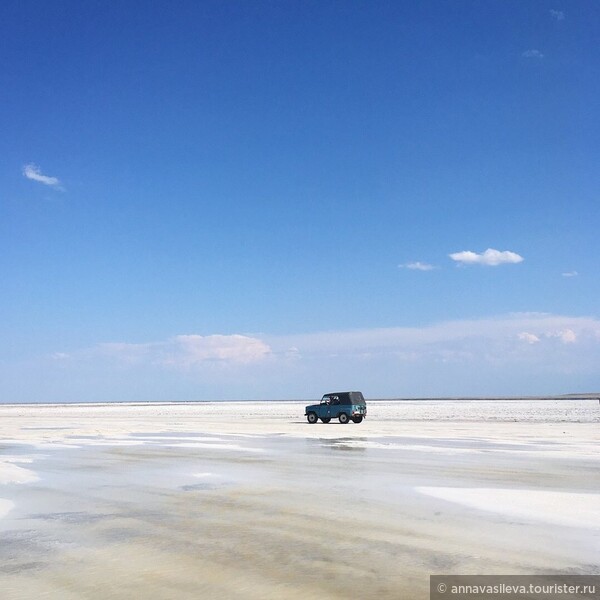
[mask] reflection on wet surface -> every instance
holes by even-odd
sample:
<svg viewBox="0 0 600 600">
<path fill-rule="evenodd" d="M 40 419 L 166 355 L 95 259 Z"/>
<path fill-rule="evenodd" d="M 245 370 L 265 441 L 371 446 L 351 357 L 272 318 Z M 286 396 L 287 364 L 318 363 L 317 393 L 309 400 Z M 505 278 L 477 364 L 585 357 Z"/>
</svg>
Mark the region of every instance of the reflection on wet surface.
<svg viewBox="0 0 600 600">
<path fill-rule="evenodd" d="M 0 521 L 0 587 L 3 600 L 76 600 L 238 598 L 342 599 L 360 597 L 427 599 L 429 573 L 480 572 L 483 564 L 489 573 L 538 573 L 556 569 L 577 573 L 589 572 L 589 558 L 598 548 L 600 532 L 507 518 L 500 514 L 488 515 L 417 492 L 417 486 L 536 488 L 590 492 L 597 484 L 597 463 L 565 457 L 523 456 L 532 445 L 473 438 L 454 439 L 401 436 L 313 438 L 150 431 L 116 436 L 74 435 L 71 439 L 89 442 L 76 447 L 51 449 L 32 465 L 41 480 L 26 485 L 6 487 L 1 493 L 16 504 L 8 516 Z M 31 448 L 21 445 L 20 452 L 31 452 Z"/>
<path fill-rule="evenodd" d="M 184 485 L 179 488 L 185 491 L 202 491 L 218 489 L 219 487 L 223 487 L 223 484 L 220 485 L 208 483 L 199 483 L 197 484 Z"/>
<path fill-rule="evenodd" d="M 319 438 L 307 440 L 308 443 L 317 443 L 324 448 L 330 448 L 335 450 L 364 451 L 366 450 L 365 444 L 368 440 L 365 438 L 340 437 L 342 438 Z"/>
<path fill-rule="evenodd" d="M 117 514 L 98 514 L 80 511 L 78 512 L 69 512 L 49 513 L 31 514 L 27 516 L 27 519 L 53 521 L 59 521 L 65 523 L 75 524 L 88 523 L 93 523 L 101 520 L 114 518 Z"/>
</svg>

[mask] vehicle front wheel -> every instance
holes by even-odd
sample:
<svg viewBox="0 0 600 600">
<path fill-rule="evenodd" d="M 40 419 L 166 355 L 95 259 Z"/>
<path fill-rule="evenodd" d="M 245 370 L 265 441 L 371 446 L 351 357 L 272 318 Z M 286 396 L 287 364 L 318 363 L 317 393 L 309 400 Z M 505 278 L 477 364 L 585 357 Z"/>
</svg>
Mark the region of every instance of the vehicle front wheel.
<svg viewBox="0 0 600 600">
<path fill-rule="evenodd" d="M 318 419 L 317 414 L 313 412 L 309 412 L 307 415 L 307 417 L 308 423 L 313 424 L 317 423 Z"/>
<path fill-rule="evenodd" d="M 360 415 L 358 416 L 356 416 L 352 417 L 352 421 L 355 423 L 361 423 L 363 419 L 364 418 Z"/>
<path fill-rule="evenodd" d="M 339 417 L 339 421 L 341 424 L 345 424 L 349 422 L 349 418 L 347 414 L 345 413 L 340 413 Z"/>
<path fill-rule="evenodd" d="M 321 421 L 326 424 L 330 422 L 331 419 L 328 417 L 324 418 L 321 418 Z"/>
</svg>

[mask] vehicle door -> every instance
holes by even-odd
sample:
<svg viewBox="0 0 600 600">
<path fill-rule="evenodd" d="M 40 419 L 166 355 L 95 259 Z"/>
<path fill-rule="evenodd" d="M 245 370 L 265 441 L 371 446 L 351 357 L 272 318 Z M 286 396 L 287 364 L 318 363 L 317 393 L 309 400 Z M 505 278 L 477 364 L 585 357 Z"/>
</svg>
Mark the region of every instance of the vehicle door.
<svg viewBox="0 0 600 600">
<path fill-rule="evenodd" d="M 330 400 L 330 404 L 329 406 L 330 410 L 330 414 L 328 414 L 328 417 L 333 418 L 338 418 L 340 413 L 340 398 L 337 396 L 332 396 Z"/>
<path fill-rule="evenodd" d="M 321 401 L 319 407 L 319 415 L 318 413 L 319 418 L 331 418 L 331 414 L 330 397 L 324 396 Z"/>
</svg>

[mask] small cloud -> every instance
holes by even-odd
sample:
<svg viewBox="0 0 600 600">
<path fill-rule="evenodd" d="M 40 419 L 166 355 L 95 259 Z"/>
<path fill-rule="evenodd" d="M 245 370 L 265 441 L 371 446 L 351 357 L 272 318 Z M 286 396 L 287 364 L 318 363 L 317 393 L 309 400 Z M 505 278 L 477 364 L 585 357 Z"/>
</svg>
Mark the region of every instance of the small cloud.
<svg viewBox="0 0 600 600">
<path fill-rule="evenodd" d="M 531 333 L 526 332 L 522 332 L 518 334 L 518 339 L 524 341 L 529 344 L 533 344 L 538 343 L 540 342 L 540 338 L 536 335 Z"/>
<path fill-rule="evenodd" d="M 544 54 L 539 51 L 540 50 L 534 49 L 530 49 L 528 50 L 527 50 L 522 53 L 522 57 L 529 59 L 542 59 L 544 58 Z"/>
<path fill-rule="evenodd" d="M 577 342 L 577 334 L 571 329 L 564 329 L 559 331 L 548 333 L 548 337 L 552 337 L 560 339 L 561 342 L 565 344 L 571 344 Z"/>
<path fill-rule="evenodd" d="M 567 272 L 563 272 L 562 275 L 564 277 L 574 277 L 578 276 L 578 272 L 576 271 L 571 271 Z"/>
<path fill-rule="evenodd" d="M 415 262 L 407 263 L 399 265 L 399 268 L 404 268 L 412 270 L 425 271 L 430 271 L 436 269 L 434 265 L 429 264 L 418 261 Z"/>
<path fill-rule="evenodd" d="M 486 266 L 496 266 L 502 264 L 514 264 L 522 262 L 524 258 L 518 254 L 510 251 L 499 251 L 491 248 L 480 254 L 470 251 L 463 251 L 450 254 L 449 257 L 453 260 L 461 264 L 478 264 Z"/>
<path fill-rule="evenodd" d="M 26 178 L 43 184 L 57 189 L 61 189 L 61 184 L 60 180 L 56 177 L 49 176 L 42 174 L 40 168 L 34 164 L 30 163 L 23 167 L 23 174 Z"/>
<path fill-rule="evenodd" d="M 289 359 L 297 359 L 301 358 L 301 355 L 299 349 L 295 346 L 291 346 L 285 351 L 284 356 Z"/>
<path fill-rule="evenodd" d="M 549 12 L 551 16 L 551 17 L 555 19 L 557 21 L 561 21 L 565 19 L 565 14 L 563 11 L 552 9 L 551 8 Z"/>
</svg>

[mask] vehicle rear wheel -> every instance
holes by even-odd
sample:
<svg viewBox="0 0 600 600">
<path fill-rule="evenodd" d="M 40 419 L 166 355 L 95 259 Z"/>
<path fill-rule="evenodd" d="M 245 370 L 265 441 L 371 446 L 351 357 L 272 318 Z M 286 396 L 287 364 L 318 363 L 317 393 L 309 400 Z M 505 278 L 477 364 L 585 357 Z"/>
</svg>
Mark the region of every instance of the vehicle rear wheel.
<svg viewBox="0 0 600 600">
<path fill-rule="evenodd" d="M 349 422 L 349 418 L 347 414 L 345 413 L 340 413 L 339 417 L 339 421 L 341 424 L 345 424 Z"/>
<path fill-rule="evenodd" d="M 331 419 L 328 417 L 324 418 L 321 418 L 321 421 L 326 424 L 330 422 Z"/>
<path fill-rule="evenodd" d="M 360 415 L 358 416 L 356 416 L 352 417 L 352 421 L 355 423 L 361 423 L 363 419 L 364 418 Z"/>
<path fill-rule="evenodd" d="M 307 415 L 307 419 L 310 424 L 314 424 L 317 423 L 318 419 L 317 414 L 313 412 L 309 412 Z"/>
</svg>

